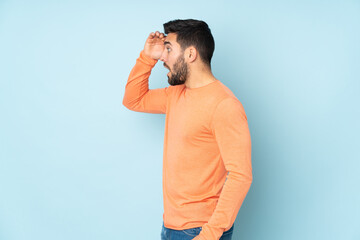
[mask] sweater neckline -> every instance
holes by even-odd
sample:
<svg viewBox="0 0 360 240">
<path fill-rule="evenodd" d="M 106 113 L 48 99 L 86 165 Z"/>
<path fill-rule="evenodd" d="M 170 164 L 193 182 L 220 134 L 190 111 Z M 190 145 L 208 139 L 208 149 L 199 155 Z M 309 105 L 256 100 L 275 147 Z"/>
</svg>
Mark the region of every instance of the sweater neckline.
<svg viewBox="0 0 360 240">
<path fill-rule="evenodd" d="M 193 91 L 191 92 L 201 90 L 209 86 L 213 85 L 218 82 L 220 81 L 217 79 L 216 80 L 206 85 L 199 87 L 194 88 L 190 88 L 186 87 L 185 83 L 184 85 L 184 89 L 187 91 Z"/>
</svg>

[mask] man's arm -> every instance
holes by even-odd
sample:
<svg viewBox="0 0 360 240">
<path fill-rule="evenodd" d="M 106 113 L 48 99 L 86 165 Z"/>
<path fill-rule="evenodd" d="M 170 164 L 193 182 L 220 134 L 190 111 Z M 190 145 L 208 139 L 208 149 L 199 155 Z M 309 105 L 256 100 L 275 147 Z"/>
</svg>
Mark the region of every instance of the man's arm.
<svg viewBox="0 0 360 240">
<path fill-rule="evenodd" d="M 151 33 L 147 39 L 145 45 L 144 50 L 142 50 L 139 57 L 136 61 L 135 65 L 131 71 L 125 88 L 125 92 L 122 104 L 131 110 L 140 112 L 157 113 L 166 113 L 167 94 L 168 88 L 150 89 L 148 80 L 152 69 L 155 65 L 160 57 L 164 48 L 164 36 L 158 32 L 154 33 Z"/>
<path fill-rule="evenodd" d="M 208 223 L 204 224 L 200 233 L 194 240 L 218 240 L 226 229 L 229 229 L 233 224 L 252 182 L 251 149 L 251 141 L 245 112 L 240 102 L 235 98 L 227 98 L 219 103 L 213 116 L 212 123 L 212 129 L 220 150 L 221 156 L 224 162 L 225 167 L 228 172 L 227 180 L 225 182 L 216 207 Z"/>
</svg>

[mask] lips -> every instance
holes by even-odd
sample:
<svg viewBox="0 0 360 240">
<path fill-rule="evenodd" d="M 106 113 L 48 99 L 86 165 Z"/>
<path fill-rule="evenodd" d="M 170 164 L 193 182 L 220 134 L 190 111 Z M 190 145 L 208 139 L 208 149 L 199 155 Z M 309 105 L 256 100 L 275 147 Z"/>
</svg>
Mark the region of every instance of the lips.
<svg viewBox="0 0 360 240">
<path fill-rule="evenodd" d="M 171 69 L 164 63 L 163 66 L 169 70 Z"/>
</svg>

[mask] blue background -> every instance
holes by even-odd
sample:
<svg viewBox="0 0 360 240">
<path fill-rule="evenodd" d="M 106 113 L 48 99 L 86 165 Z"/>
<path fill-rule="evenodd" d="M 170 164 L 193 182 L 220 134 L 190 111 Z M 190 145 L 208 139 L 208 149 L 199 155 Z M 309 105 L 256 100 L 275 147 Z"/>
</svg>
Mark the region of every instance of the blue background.
<svg viewBox="0 0 360 240">
<path fill-rule="evenodd" d="M 162 153 L 165 115 L 138 113 L 127 110 L 121 103 L 127 78 L 150 32 L 163 29 L 162 24 L 170 20 L 192 18 L 204 20 L 209 24 L 215 39 L 216 46 L 212 62 L 213 74 L 230 88 L 242 103 L 247 113 L 252 140 L 253 183 L 236 220 L 233 239 L 360 239 L 360 163 L 359 147 L 360 87 L 360 1 L 354 1 L 163 1 L 8 1 L 0 0 L 0 239 L 7 240 L 33 239 L 159 239 L 162 222 Z M 150 88 L 167 87 L 166 69 L 160 63 L 156 65 L 150 78 Z"/>
</svg>

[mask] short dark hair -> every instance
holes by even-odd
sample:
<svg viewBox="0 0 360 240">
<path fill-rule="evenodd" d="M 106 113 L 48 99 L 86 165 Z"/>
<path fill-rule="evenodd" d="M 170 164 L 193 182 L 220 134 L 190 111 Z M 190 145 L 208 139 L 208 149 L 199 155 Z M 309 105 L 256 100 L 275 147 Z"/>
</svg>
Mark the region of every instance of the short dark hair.
<svg viewBox="0 0 360 240">
<path fill-rule="evenodd" d="M 184 20 L 176 19 L 163 24 L 165 34 L 172 33 L 177 33 L 177 41 L 180 45 L 182 50 L 184 50 L 190 46 L 194 46 L 197 50 L 203 62 L 211 68 L 211 60 L 215 48 L 215 44 L 214 39 L 208 26 L 204 21 L 192 19 L 186 19 Z"/>
</svg>

